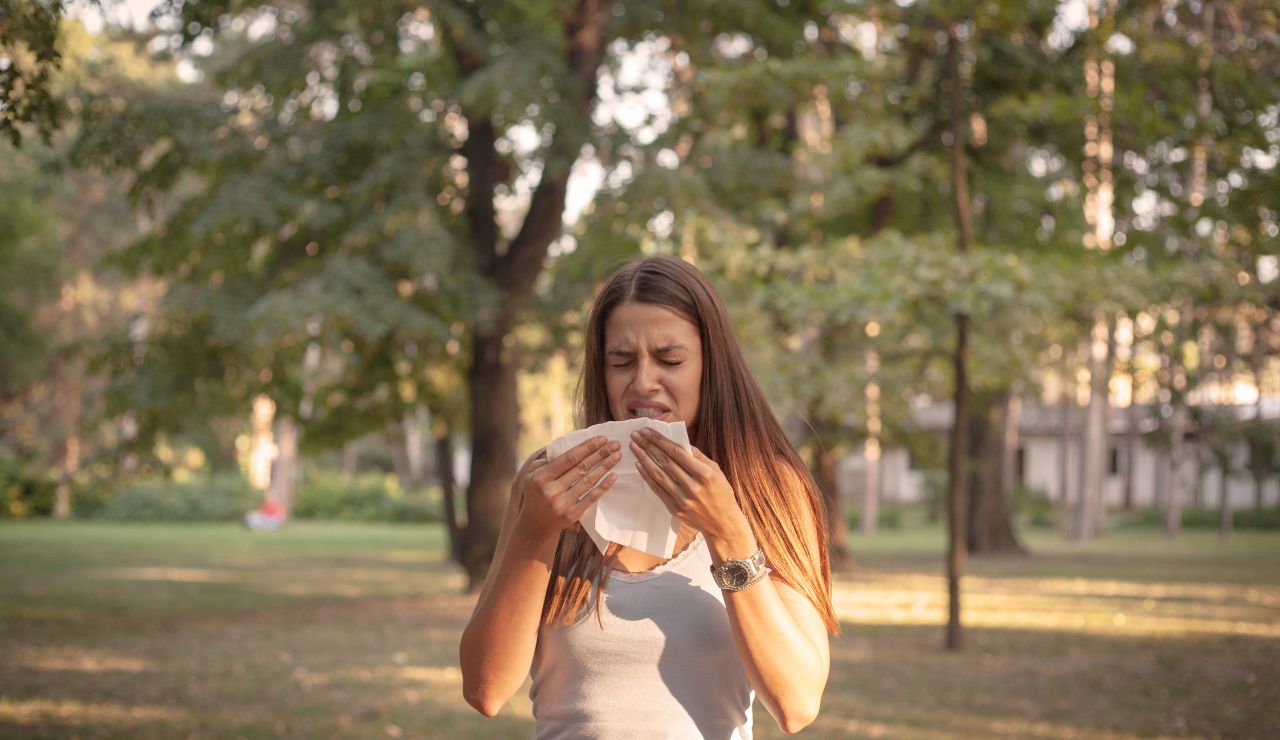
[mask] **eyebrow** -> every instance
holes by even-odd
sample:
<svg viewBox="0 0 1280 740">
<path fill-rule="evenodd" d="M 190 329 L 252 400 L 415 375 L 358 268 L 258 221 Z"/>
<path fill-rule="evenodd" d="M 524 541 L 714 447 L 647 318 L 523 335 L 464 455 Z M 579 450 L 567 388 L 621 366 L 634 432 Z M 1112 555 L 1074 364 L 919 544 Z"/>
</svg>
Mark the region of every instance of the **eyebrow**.
<svg viewBox="0 0 1280 740">
<path fill-rule="evenodd" d="M 654 350 L 654 354 L 668 354 L 678 351 L 687 349 L 683 344 L 671 344 L 659 347 Z M 633 356 L 637 353 L 633 350 L 611 349 L 606 354 L 610 356 L 623 356 L 628 357 Z"/>
</svg>

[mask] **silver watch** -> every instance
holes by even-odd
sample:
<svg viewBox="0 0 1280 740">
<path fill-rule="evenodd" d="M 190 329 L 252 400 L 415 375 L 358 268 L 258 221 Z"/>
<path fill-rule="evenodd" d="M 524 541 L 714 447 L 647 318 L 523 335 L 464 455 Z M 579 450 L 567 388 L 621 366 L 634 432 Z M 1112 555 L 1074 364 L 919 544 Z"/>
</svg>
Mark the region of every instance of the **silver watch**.
<svg viewBox="0 0 1280 740">
<path fill-rule="evenodd" d="M 719 588 L 726 591 L 740 591 L 755 585 L 772 571 L 766 565 L 765 557 L 762 549 L 757 549 L 756 553 L 747 559 L 727 559 L 718 565 L 714 565 L 710 567 L 713 578 Z"/>
</svg>

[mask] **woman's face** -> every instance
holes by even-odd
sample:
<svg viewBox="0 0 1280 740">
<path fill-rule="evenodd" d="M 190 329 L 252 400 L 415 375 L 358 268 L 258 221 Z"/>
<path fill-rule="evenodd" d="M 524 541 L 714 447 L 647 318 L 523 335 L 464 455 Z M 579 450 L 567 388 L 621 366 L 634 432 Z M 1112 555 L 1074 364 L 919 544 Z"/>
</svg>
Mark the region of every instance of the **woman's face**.
<svg viewBox="0 0 1280 740">
<path fill-rule="evenodd" d="M 692 434 L 698 411 L 703 362 L 701 341 L 697 327 L 679 314 L 663 306 L 636 302 L 625 302 L 613 309 L 605 324 L 605 379 L 611 416 L 615 421 L 649 416 L 667 422 L 684 421 Z"/>
</svg>

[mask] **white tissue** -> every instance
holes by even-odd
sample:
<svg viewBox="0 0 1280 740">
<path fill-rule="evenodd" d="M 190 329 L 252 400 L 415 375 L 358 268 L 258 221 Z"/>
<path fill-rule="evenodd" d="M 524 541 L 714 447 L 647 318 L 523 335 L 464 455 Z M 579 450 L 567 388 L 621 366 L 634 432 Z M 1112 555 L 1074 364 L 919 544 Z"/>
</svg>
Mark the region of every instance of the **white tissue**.
<svg viewBox="0 0 1280 740">
<path fill-rule="evenodd" d="M 607 422 L 572 432 L 556 439 L 546 447 L 548 460 L 552 460 L 584 441 L 598 435 L 620 443 L 621 460 L 611 469 L 618 476 L 611 489 L 596 503 L 587 509 L 579 521 L 603 554 L 610 541 L 663 558 L 669 558 L 673 555 L 680 524 L 641 477 L 636 467 L 636 457 L 629 447 L 632 431 L 650 427 L 687 450 L 691 449 L 684 421 L 670 423 L 648 418 L 637 419 Z"/>
</svg>

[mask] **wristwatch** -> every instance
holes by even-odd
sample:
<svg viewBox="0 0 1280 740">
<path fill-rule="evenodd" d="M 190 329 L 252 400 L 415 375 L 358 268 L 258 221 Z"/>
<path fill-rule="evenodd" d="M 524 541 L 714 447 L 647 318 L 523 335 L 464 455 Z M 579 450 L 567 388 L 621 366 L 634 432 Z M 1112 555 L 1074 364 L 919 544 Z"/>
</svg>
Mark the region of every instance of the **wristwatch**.
<svg viewBox="0 0 1280 740">
<path fill-rule="evenodd" d="M 717 586 L 726 591 L 740 591 L 750 587 L 764 579 L 772 571 L 766 565 L 765 557 L 762 549 L 757 549 L 756 553 L 747 559 L 726 559 L 719 565 L 712 565 L 710 569 Z"/>
</svg>

